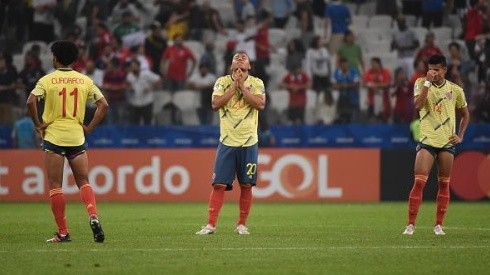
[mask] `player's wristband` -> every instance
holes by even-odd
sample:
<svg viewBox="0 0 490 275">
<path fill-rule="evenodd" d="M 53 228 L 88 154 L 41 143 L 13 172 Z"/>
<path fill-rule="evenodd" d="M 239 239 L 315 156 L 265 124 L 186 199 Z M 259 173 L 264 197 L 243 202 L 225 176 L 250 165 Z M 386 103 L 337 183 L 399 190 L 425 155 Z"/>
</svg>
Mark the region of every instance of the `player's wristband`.
<svg viewBox="0 0 490 275">
<path fill-rule="evenodd" d="M 427 80 L 426 79 L 423 85 L 424 86 L 428 88 L 431 86 L 431 82 Z"/>
</svg>

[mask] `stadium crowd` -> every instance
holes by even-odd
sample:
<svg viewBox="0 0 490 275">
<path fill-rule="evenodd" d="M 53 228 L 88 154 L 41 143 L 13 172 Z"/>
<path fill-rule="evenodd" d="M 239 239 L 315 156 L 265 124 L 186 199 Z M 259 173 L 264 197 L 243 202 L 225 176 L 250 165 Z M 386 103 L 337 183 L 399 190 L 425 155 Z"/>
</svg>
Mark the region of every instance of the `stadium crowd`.
<svg viewBox="0 0 490 275">
<path fill-rule="evenodd" d="M 448 62 L 448 79 L 464 87 L 474 122 L 490 122 L 490 0 L 406 0 L 390 1 L 368 0 L 347 1 L 333 0 L 219 0 L 34 0 L 30 1 L 2 1 L 0 5 L 1 42 L 0 65 L 0 124 L 12 125 L 23 118 L 25 100 L 39 78 L 53 68 L 48 45 L 58 38 L 76 41 L 81 54 L 73 69 L 88 75 L 102 90 L 111 107 L 105 124 L 177 125 L 217 124 L 218 120 L 210 105 L 212 89 L 217 76 L 226 74 L 233 53 L 240 50 L 246 51 L 252 63 L 252 74 L 262 79 L 266 85 L 268 104 L 262 115 L 266 129 L 270 124 L 393 123 L 411 123 L 416 117 L 413 107 L 413 86 L 416 79 L 426 73 L 426 58 L 435 53 L 445 54 Z"/>
</svg>

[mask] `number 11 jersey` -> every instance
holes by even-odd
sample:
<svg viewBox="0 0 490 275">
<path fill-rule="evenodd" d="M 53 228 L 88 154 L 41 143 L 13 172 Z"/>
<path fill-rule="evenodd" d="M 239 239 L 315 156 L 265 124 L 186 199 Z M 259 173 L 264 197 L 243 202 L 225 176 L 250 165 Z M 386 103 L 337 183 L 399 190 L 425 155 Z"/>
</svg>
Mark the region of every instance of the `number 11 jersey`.
<svg viewBox="0 0 490 275">
<path fill-rule="evenodd" d="M 46 130 L 44 139 L 54 144 L 61 146 L 78 146 L 85 143 L 85 138 L 82 126 L 84 120 L 87 101 L 95 102 L 104 97 L 99 88 L 93 82 L 90 78 L 80 73 L 68 68 L 62 68 L 46 75 L 39 80 L 31 93 L 39 99 L 44 99 L 45 104 L 42 118 L 43 122 L 49 124 Z"/>
</svg>

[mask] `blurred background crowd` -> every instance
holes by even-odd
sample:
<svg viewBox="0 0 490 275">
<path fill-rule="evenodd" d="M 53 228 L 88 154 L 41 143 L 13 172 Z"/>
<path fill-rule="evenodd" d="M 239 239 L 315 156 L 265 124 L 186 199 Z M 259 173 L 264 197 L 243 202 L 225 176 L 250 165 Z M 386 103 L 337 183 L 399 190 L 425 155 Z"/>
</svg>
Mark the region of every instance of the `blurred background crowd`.
<svg viewBox="0 0 490 275">
<path fill-rule="evenodd" d="M 53 69 L 49 45 L 56 39 L 74 40 L 80 51 L 80 58 L 74 65 L 74 69 L 90 76 L 103 91 L 110 104 L 110 111 L 104 123 L 122 125 L 218 125 L 218 117 L 209 107 L 215 78 L 227 73 L 234 51 L 246 51 L 252 63 L 252 74 L 263 79 L 269 103 L 261 118 L 261 128 L 274 124 L 392 123 L 411 123 L 416 117 L 413 107 L 413 86 L 416 79 L 426 74 L 426 60 L 430 55 L 439 53 L 447 57 L 448 66 L 447 79 L 464 87 L 473 122 L 490 123 L 490 0 L 402 0 L 392 1 L 370 0 L 344 1 L 334 0 L 54 0 L 1 0 L 0 5 L 0 124 L 11 125 L 25 116 L 25 100 L 39 78 Z M 89 107 L 87 120 L 93 110 Z"/>
</svg>

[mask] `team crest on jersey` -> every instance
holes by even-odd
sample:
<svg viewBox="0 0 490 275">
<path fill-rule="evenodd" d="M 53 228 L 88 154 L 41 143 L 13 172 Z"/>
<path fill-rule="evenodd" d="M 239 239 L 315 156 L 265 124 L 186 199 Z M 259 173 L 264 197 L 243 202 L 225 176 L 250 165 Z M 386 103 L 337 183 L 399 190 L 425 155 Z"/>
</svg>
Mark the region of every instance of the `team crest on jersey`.
<svg viewBox="0 0 490 275">
<path fill-rule="evenodd" d="M 224 86 L 219 83 L 216 83 L 213 88 L 213 91 L 217 91 L 222 90 L 223 87 Z"/>
<path fill-rule="evenodd" d="M 445 95 L 446 99 L 451 100 L 452 100 L 453 96 L 453 92 L 451 90 L 449 93 L 448 91 Z"/>
</svg>

